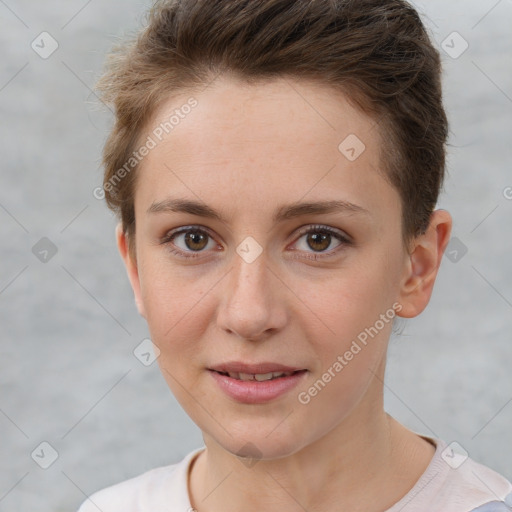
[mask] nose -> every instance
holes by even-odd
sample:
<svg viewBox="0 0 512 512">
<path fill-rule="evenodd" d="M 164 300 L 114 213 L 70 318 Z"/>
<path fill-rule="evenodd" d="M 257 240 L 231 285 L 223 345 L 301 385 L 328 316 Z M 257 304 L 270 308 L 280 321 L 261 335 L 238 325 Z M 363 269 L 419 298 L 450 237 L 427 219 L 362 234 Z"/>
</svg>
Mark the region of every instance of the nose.
<svg viewBox="0 0 512 512">
<path fill-rule="evenodd" d="M 286 298 L 284 294 L 286 287 L 270 267 L 264 251 L 257 259 L 251 262 L 244 261 L 239 255 L 235 253 L 233 266 L 227 278 L 221 291 L 222 297 L 217 315 L 217 321 L 219 328 L 230 334 L 234 334 L 243 339 L 253 341 L 263 340 L 280 331 L 287 321 Z"/>
</svg>

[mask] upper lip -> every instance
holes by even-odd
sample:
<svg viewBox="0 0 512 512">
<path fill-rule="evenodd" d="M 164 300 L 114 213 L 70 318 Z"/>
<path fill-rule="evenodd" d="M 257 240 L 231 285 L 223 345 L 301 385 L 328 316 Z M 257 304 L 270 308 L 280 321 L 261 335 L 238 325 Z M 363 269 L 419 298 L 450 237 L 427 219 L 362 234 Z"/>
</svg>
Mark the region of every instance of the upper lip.
<svg viewBox="0 0 512 512">
<path fill-rule="evenodd" d="M 292 372 L 305 369 L 298 367 L 293 367 L 271 362 L 265 362 L 250 364 L 237 361 L 230 361 L 213 366 L 208 369 L 212 370 L 227 373 L 263 374 L 277 372 Z"/>
</svg>

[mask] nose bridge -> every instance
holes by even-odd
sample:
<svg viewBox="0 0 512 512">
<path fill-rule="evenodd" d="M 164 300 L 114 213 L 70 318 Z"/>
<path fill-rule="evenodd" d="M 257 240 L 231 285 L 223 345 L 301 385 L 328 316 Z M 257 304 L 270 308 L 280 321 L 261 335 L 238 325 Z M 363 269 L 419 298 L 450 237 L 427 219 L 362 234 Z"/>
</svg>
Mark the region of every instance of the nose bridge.
<svg viewBox="0 0 512 512">
<path fill-rule="evenodd" d="M 233 259 L 233 263 L 229 278 L 223 291 L 224 299 L 221 303 L 218 319 L 221 328 L 236 333 L 241 337 L 248 339 L 255 339 L 260 337 L 269 330 L 279 327 L 279 317 L 282 321 L 283 316 L 278 312 L 280 302 L 277 298 L 277 288 L 272 284 L 273 278 L 266 253 L 262 248 L 258 250 L 252 241 L 248 240 L 239 245 Z"/>
<path fill-rule="evenodd" d="M 249 247 L 248 251 L 244 241 L 237 249 L 237 253 L 234 257 L 230 286 L 227 296 L 230 302 L 244 306 L 246 301 L 253 301 L 254 306 L 259 308 L 267 302 L 269 289 L 269 276 L 268 259 L 263 250 L 259 255 L 255 255 L 253 247 Z"/>
<path fill-rule="evenodd" d="M 269 261 L 269 254 L 265 247 L 252 236 L 247 234 L 235 248 L 235 254 L 233 254 L 231 282 L 231 290 L 236 293 L 241 292 L 245 295 L 252 290 L 256 293 L 263 293 L 263 289 L 259 290 L 268 280 L 268 274 L 270 271 L 268 267 Z M 261 235 L 258 237 L 261 242 Z"/>
</svg>

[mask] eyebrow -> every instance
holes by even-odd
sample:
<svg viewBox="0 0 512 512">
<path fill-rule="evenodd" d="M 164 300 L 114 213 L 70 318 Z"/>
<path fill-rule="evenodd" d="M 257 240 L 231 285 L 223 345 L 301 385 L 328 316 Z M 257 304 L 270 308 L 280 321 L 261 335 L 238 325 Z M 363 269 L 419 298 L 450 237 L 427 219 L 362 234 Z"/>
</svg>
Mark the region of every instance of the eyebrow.
<svg viewBox="0 0 512 512">
<path fill-rule="evenodd" d="M 363 207 L 347 201 L 339 200 L 331 200 L 327 201 L 307 202 L 299 202 L 293 203 L 279 207 L 275 212 L 272 219 L 274 223 L 280 222 L 304 215 L 324 214 L 333 213 L 364 214 L 369 215 L 369 211 Z M 164 212 L 182 212 L 194 215 L 217 220 L 223 223 L 227 223 L 226 219 L 218 212 L 203 203 L 192 200 L 180 198 L 168 198 L 161 201 L 153 202 L 147 210 L 147 214 L 152 214 Z"/>
</svg>

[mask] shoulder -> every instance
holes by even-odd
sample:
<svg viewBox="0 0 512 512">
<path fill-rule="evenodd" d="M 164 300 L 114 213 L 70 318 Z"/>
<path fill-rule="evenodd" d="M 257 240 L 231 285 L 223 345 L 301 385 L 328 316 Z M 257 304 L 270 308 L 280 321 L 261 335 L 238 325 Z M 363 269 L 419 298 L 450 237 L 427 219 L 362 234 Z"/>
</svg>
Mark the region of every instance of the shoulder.
<svg viewBox="0 0 512 512">
<path fill-rule="evenodd" d="M 512 512 L 512 485 L 506 478 L 490 468 L 470 458 L 465 450 L 456 443 L 447 444 L 444 440 L 418 434 L 436 447 L 434 456 L 423 474 L 410 491 L 397 503 L 385 512 L 431 512 L 435 511 L 450 512 Z"/>
<path fill-rule="evenodd" d="M 439 473 L 443 475 L 441 484 L 438 489 L 433 505 L 441 506 L 447 512 L 499 512 L 504 511 L 509 512 L 512 504 L 512 485 L 506 478 L 489 467 L 478 462 L 469 457 L 461 457 L 457 460 L 453 455 L 453 450 L 443 442 L 443 447 L 438 460 L 439 464 L 444 464 L 444 469 Z"/>
<path fill-rule="evenodd" d="M 102 489 L 96 492 L 83 502 L 78 512 L 96 512 L 100 510 L 103 512 L 119 512 L 123 511 L 127 512 L 143 510 L 140 506 L 146 506 L 149 502 L 153 501 L 157 498 L 152 491 L 159 488 L 163 480 L 170 481 L 175 476 L 177 464 L 156 468 L 137 476 Z"/>
<path fill-rule="evenodd" d="M 96 512 L 100 510 L 104 512 L 148 512 L 172 506 L 185 510 L 188 502 L 187 479 L 187 470 L 193 457 L 204 448 L 193 451 L 186 455 L 180 462 L 166 466 L 157 467 L 137 476 L 97 491 L 86 499 L 79 508 L 78 512 Z"/>
<path fill-rule="evenodd" d="M 452 489 L 453 500 L 462 504 L 467 503 L 465 510 L 473 512 L 500 512 L 504 511 L 509 512 L 512 505 L 512 484 L 503 476 L 492 469 L 469 458 L 454 472 L 452 470 L 452 478 L 447 481 L 447 487 Z"/>
</svg>

